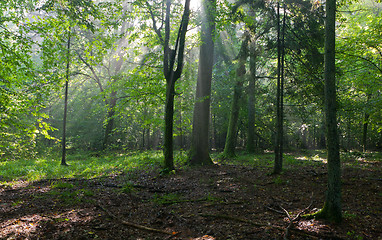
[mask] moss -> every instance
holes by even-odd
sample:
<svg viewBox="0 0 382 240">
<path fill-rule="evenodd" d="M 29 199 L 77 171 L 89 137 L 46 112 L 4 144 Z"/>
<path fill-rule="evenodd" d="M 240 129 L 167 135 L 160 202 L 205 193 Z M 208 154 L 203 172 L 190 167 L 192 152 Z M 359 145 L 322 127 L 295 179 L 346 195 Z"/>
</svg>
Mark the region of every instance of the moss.
<svg viewBox="0 0 382 240">
<path fill-rule="evenodd" d="M 315 218 L 313 219 L 321 219 L 326 220 L 333 223 L 338 223 L 342 222 L 342 213 L 340 209 L 336 207 L 332 206 L 326 202 L 325 201 L 324 207 L 320 210 L 316 212 L 311 214 L 307 214 L 302 217 L 309 219 Z"/>
</svg>

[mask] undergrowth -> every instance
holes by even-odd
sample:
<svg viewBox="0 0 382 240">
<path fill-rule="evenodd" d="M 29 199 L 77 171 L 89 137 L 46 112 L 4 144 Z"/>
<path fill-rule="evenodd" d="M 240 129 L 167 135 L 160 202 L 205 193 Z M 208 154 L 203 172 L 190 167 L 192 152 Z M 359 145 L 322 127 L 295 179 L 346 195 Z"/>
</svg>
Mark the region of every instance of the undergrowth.
<svg viewBox="0 0 382 240">
<path fill-rule="evenodd" d="M 137 151 L 123 154 L 110 152 L 105 154 L 94 154 L 85 152 L 67 155 L 67 159 L 68 167 L 61 166 L 59 151 L 55 154 L 48 154 L 32 159 L 28 159 L 13 161 L 6 161 L 0 162 L 0 184 L 12 184 L 13 181 L 37 181 L 43 179 L 78 178 L 87 178 L 105 177 L 136 170 L 147 170 L 160 168 L 163 161 L 163 156 L 162 151 L 147 151 L 141 152 Z M 319 165 L 326 164 L 326 151 L 322 150 L 302 150 L 298 152 L 288 153 L 284 153 L 284 170 L 297 165 Z M 219 163 L 260 167 L 273 168 L 274 154 L 270 152 L 251 154 L 243 152 L 239 152 L 235 158 L 225 160 Z M 348 166 L 357 166 L 361 164 L 367 166 L 370 162 L 380 161 L 382 158 L 382 153 L 372 152 L 365 153 L 355 152 L 341 152 L 341 161 Z M 175 167 L 180 168 L 186 167 L 187 151 L 182 150 L 174 153 Z M 126 186 L 126 191 L 131 191 L 130 187 Z M 217 157 L 212 153 L 212 158 Z"/>
<path fill-rule="evenodd" d="M 14 161 L 8 161 L 0 162 L 0 181 L 10 182 L 22 180 L 27 181 L 37 181 L 43 179 L 76 178 L 86 178 L 88 179 L 97 177 L 115 175 L 134 170 L 146 170 L 160 167 L 163 157 L 162 151 L 146 151 L 144 152 L 137 152 L 126 154 L 117 154 L 113 153 L 107 155 L 93 156 L 87 153 L 68 155 L 67 158 L 68 167 L 61 166 L 59 157 L 52 158 L 50 155 L 47 157 L 40 157 L 33 159 L 29 159 Z"/>
</svg>

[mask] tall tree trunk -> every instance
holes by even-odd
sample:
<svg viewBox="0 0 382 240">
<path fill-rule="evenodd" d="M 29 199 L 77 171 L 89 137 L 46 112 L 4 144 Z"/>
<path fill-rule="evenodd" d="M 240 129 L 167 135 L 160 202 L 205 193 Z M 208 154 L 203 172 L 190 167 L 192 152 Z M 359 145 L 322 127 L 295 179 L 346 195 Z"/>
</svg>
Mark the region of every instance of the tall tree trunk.
<svg viewBox="0 0 382 240">
<path fill-rule="evenodd" d="M 166 171 L 169 171 L 174 170 L 173 157 L 173 128 L 174 106 L 174 101 L 175 91 L 174 93 L 175 82 L 170 80 L 170 81 L 171 82 L 166 85 L 166 93 L 165 114 L 165 122 L 164 143 L 164 163 Z"/>
<path fill-rule="evenodd" d="M 333 222 L 339 222 L 342 220 L 341 203 L 341 170 L 339 150 L 339 141 L 337 125 L 337 112 L 335 72 L 335 22 L 336 0 L 327 0 L 326 5 L 325 39 L 325 97 L 326 129 L 327 142 L 328 180 L 328 187 L 325 201 L 323 209 L 315 214 L 313 215 L 319 218 L 323 218 Z"/>
<path fill-rule="evenodd" d="M 62 146 L 62 154 L 61 165 L 65 166 L 69 165 L 66 162 L 66 131 L 67 115 L 68 95 L 68 85 L 69 81 L 70 65 L 70 49 L 71 35 L 70 37 L 71 32 L 71 28 L 69 27 L 68 35 L 67 48 L 67 59 L 66 74 L 65 89 L 64 104 L 64 108 L 63 127 Z"/>
<path fill-rule="evenodd" d="M 235 150 L 237 138 L 237 124 L 240 110 L 239 101 L 241 97 L 242 93 L 243 84 L 246 71 L 245 66 L 246 60 L 248 55 L 248 51 L 249 33 L 246 32 L 242 43 L 240 51 L 238 55 L 237 59 L 239 59 L 238 67 L 236 71 L 236 84 L 235 82 L 233 97 L 231 105 L 231 110 L 228 129 L 227 134 L 223 156 L 225 158 L 230 158 L 235 157 Z"/>
<path fill-rule="evenodd" d="M 365 112 L 364 114 L 363 125 L 363 129 L 362 142 L 363 152 L 366 152 L 367 148 L 367 134 L 369 118 L 370 117 L 369 113 Z M 371 95 L 372 94 L 367 94 L 367 100 L 366 102 L 368 103 L 370 99 Z"/>
<path fill-rule="evenodd" d="M 176 149 L 182 149 L 184 148 L 183 143 L 183 137 L 182 120 L 182 100 L 180 97 L 179 100 L 176 104 L 180 107 L 176 109 L 175 113 L 178 117 L 177 118 L 176 127 L 177 125 L 177 131 L 178 133 L 176 138 L 175 145 L 177 146 Z"/>
<path fill-rule="evenodd" d="M 247 143 L 246 150 L 250 153 L 254 153 L 256 148 L 255 147 L 255 103 L 256 71 L 256 42 L 253 41 L 250 46 L 249 50 L 250 54 L 250 73 L 248 89 L 248 116 L 247 137 Z"/>
<path fill-rule="evenodd" d="M 282 169 L 283 159 L 283 59 L 283 55 L 284 51 L 283 49 L 284 45 L 282 40 L 280 36 L 281 35 L 280 24 L 280 7 L 278 2 L 277 5 L 277 50 L 278 54 L 277 75 L 277 81 L 276 104 L 276 118 L 277 125 L 275 151 L 275 158 L 274 165 L 273 174 L 277 174 L 281 173 Z M 283 24 L 285 20 L 285 15 L 284 14 Z M 283 34 L 285 29 L 283 25 Z M 283 12 L 285 13 L 285 8 Z"/>
<path fill-rule="evenodd" d="M 224 158 L 231 158 L 236 156 L 235 153 L 236 144 L 237 138 L 237 124 L 239 116 L 240 109 L 239 102 L 240 99 L 242 94 L 243 80 L 242 81 L 243 76 L 236 76 L 239 78 L 236 82 L 234 89 L 233 97 L 231 105 L 231 111 L 229 120 L 229 124 L 227 132 L 227 136 L 226 138 L 225 145 L 223 153 Z"/>
<path fill-rule="evenodd" d="M 215 27 L 216 0 L 203 0 L 202 4 L 203 10 L 203 19 L 201 29 L 201 41 L 197 83 L 193 119 L 193 125 L 191 147 L 188 160 L 190 165 L 200 165 L 213 164 L 209 154 L 209 143 L 208 139 L 209 127 L 210 105 L 211 88 L 212 72 L 214 56 L 214 40 L 213 42 Z"/>
<path fill-rule="evenodd" d="M 184 51 L 185 43 L 190 11 L 189 12 L 190 0 L 186 0 L 183 14 L 174 49 L 170 49 L 169 45 L 170 37 L 170 12 L 171 0 L 167 0 L 166 5 L 165 32 L 165 37 L 163 43 L 164 48 L 163 71 L 166 81 L 166 90 L 165 113 L 164 145 L 163 147 L 164 157 L 164 172 L 169 172 L 175 169 L 174 165 L 173 150 L 173 132 L 174 110 L 175 84 L 177 80 L 181 77 L 183 67 Z M 160 39 L 163 40 L 160 30 L 159 30 L 154 23 L 154 27 Z M 177 65 L 176 70 L 174 70 L 176 61 L 177 59 Z"/>
<path fill-rule="evenodd" d="M 367 132 L 369 119 L 370 115 L 367 113 L 364 114 L 363 127 L 362 144 L 363 148 L 363 152 L 366 152 L 367 148 Z"/>
<path fill-rule="evenodd" d="M 107 121 L 105 129 L 104 139 L 103 144 L 103 148 L 104 150 L 111 145 L 111 138 L 113 133 L 115 117 L 115 109 L 117 101 L 116 94 L 117 96 L 117 92 L 116 91 L 112 91 L 109 98 L 109 103 L 107 107 L 108 108 L 107 113 L 107 117 L 106 121 Z"/>
</svg>

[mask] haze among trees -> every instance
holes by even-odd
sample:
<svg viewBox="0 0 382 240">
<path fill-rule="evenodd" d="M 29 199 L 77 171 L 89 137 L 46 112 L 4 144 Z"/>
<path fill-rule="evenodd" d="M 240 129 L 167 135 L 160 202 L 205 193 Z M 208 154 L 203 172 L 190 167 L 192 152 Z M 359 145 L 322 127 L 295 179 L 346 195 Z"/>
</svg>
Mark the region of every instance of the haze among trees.
<svg viewBox="0 0 382 240">
<path fill-rule="evenodd" d="M 290 224 L 283 227 L 270 222 L 270 237 L 310 234 L 313 230 L 299 226 L 300 219 L 325 219 L 329 224 L 349 222 L 348 183 L 352 178 L 346 169 L 352 164 L 359 168 L 354 172 L 366 177 L 375 193 L 371 199 L 381 200 L 380 184 L 382 137 L 382 2 L 375 0 L 344 1 L 274 0 L 133 0 L 13 0 L 0 2 L 0 185 L 2 189 L 22 180 L 27 182 L 66 179 L 95 179 L 114 176 L 124 176 L 122 182 L 113 183 L 131 194 L 130 187 L 170 195 L 144 182 L 145 174 L 152 175 L 152 184 L 161 182 L 172 191 L 177 191 L 170 180 L 189 171 L 189 183 L 184 186 L 189 190 L 192 182 L 201 185 L 199 191 L 209 191 L 210 184 L 202 185 L 218 176 L 232 175 L 231 179 L 240 179 L 240 185 L 245 185 L 249 170 L 264 178 L 251 185 L 264 192 L 262 199 L 274 199 L 264 207 L 275 214 L 285 214 Z M 286 201 L 265 193 L 268 183 L 286 185 L 295 181 L 308 182 L 310 173 L 321 183 L 322 191 L 309 200 L 309 196 L 292 213 L 288 211 Z M 220 213 L 202 213 L 199 217 L 229 220 L 264 228 L 265 221 L 253 221 Z M 121 221 L 125 225 L 155 234 L 168 234 L 179 230 L 159 230 L 155 227 Z M 208 196 L 192 199 L 167 199 L 171 204 L 204 201 L 219 202 L 208 192 Z M 354 240 L 362 234 L 336 229 L 331 237 L 346 235 Z M 381 234 L 372 226 L 362 236 L 366 239 Z M 199 235 L 223 240 L 227 236 L 203 232 Z M 114 219 L 120 219 L 101 205 L 96 205 Z M 225 194 L 237 191 L 227 187 L 220 191 Z M 378 214 L 362 213 L 372 219 Z M 243 239 L 251 238 L 249 233 L 240 235 Z M 78 190 L 77 195 L 92 197 Z M 221 178 L 215 186 L 225 185 Z M 316 231 L 316 237 L 329 237 L 324 235 Z M 238 204 L 227 200 L 224 204 Z M 281 193 L 288 192 L 283 186 Z"/>
</svg>

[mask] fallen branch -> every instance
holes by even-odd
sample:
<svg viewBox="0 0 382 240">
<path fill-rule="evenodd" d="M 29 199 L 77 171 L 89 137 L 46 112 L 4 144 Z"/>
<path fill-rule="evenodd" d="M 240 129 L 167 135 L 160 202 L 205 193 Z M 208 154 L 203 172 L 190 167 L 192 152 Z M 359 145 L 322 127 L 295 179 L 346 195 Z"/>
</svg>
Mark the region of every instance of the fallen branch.
<svg viewBox="0 0 382 240">
<path fill-rule="evenodd" d="M 120 220 L 117 216 L 112 213 L 107 209 L 100 204 L 98 204 L 98 208 L 99 207 L 103 210 L 112 218 L 120 221 L 123 224 L 132 227 L 142 230 L 158 233 L 160 233 L 168 235 L 176 235 L 180 233 L 173 232 L 169 232 L 164 230 L 152 228 L 126 221 L 122 220 Z"/>
<path fill-rule="evenodd" d="M 277 210 L 268 206 L 266 206 L 267 209 L 280 214 L 284 215 L 284 212 L 282 211 Z"/>
<path fill-rule="evenodd" d="M 307 207 L 301 211 L 293 218 L 290 215 L 288 211 L 279 204 L 278 206 L 282 209 L 285 214 L 286 214 L 289 221 L 289 224 L 287 228 L 285 229 L 284 240 L 287 240 L 289 236 L 289 233 L 293 226 L 295 221 L 297 221 L 301 218 L 301 214 L 306 212 L 312 206 L 313 202 L 313 193 L 312 191 L 311 200 L 311 201 L 308 207 Z"/>
</svg>

